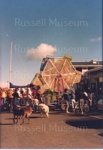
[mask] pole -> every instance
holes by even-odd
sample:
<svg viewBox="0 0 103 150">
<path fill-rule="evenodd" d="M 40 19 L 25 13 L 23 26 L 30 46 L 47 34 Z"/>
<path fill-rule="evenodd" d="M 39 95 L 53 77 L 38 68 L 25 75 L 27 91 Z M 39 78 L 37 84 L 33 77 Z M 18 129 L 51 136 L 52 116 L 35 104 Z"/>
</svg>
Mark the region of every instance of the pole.
<svg viewBox="0 0 103 150">
<path fill-rule="evenodd" d="M 11 42 L 10 53 L 10 70 L 9 74 L 10 72 L 9 82 L 11 82 L 12 76 L 12 48 L 13 42 Z"/>
</svg>

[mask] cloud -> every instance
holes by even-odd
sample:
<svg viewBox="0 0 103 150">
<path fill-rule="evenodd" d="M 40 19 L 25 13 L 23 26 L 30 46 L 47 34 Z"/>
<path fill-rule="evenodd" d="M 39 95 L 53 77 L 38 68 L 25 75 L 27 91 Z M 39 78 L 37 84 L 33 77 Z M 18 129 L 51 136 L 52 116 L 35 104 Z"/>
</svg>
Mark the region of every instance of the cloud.
<svg viewBox="0 0 103 150">
<path fill-rule="evenodd" d="M 97 37 L 99 38 L 94 38 L 90 39 L 90 42 L 97 42 L 102 41 L 102 37 Z"/>
<path fill-rule="evenodd" d="M 28 61 L 29 60 L 37 59 L 40 60 L 47 56 L 47 55 L 54 56 L 55 51 L 56 53 L 56 48 L 51 45 L 45 44 L 46 43 L 41 43 L 38 47 L 34 48 L 28 49 L 26 54 L 27 54 Z"/>
</svg>

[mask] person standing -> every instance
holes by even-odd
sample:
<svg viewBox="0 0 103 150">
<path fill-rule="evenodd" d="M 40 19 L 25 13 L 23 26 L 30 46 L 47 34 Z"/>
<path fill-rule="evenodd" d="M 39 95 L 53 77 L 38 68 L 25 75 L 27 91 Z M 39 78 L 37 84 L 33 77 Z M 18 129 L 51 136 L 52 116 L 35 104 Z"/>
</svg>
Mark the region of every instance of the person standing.
<svg viewBox="0 0 103 150">
<path fill-rule="evenodd" d="M 17 88 L 15 88 L 13 95 L 12 93 L 13 99 L 13 104 L 18 105 L 20 105 L 20 100 L 19 102 L 20 98 L 18 92 L 19 89 Z"/>
<path fill-rule="evenodd" d="M 70 100 L 68 94 L 68 89 L 64 89 L 64 92 L 62 96 L 62 99 L 64 99 L 66 105 L 65 109 L 66 113 L 71 113 L 67 110 L 69 109 L 69 104 Z"/>
<path fill-rule="evenodd" d="M 73 111 L 75 114 L 75 109 L 76 99 L 75 101 L 76 98 L 74 89 L 73 91 L 72 89 L 71 94 L 72 106 Z"/>
<path fill-rule="evenodd" d="M 85 96 L 84 91 L 85 90 L 81 89 L 79 91 L 79 95 L 80 107 L 81 113 L 83 116 L 84 111 L 83 113 L 84 103 L 84 98 Z"/>
<path fill-rule="evenodd" d="M 42 103 L 41 97 L 41 93 L 40 86 L 39 87 L 38 85 L 37 90 L 36 96 L 39 101 L 39 103 Z"/>
<path fill-rule="evenodd" d="M 12 89 L 9 89 L 7 92 L 7 101 L 9 105 L 9 111 L 12 112 L 13 100 L 13 95 L 12 94 L 14 93 Z"/>
<path fill-rule="evenodd" d="M 39 101 L 35 95 L 34 104 L 34 111 L 37 112 L 38 111 L 38 107 Z"/>
<path fill-rule="evenodd" d="M 35 86 L 33 89 L 32 87 L 32 95 L 35 99 L 36 93 L 37 95 L 37 90 Z"/>
<path fill-rule="evenodd" d="M 1 113 L 2 103 L 2 98 L 1 100 L 2 96 L 2 90 L 0 88 L 0 111 Z"/>
<path fill-rule="evenodd" d="M 2 98 L 1 96 L 2 100 L 2 104 L 4 104 L 6 99 L 7 94 L 6 93 L 4 89 L 2 89 Z"/>
</svg>

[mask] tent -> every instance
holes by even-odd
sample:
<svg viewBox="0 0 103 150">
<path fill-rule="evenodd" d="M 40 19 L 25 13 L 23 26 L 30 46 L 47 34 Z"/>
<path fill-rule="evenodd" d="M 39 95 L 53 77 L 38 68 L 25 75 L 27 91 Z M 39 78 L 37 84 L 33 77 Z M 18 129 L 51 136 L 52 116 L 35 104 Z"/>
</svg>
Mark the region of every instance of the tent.
<svg viewBox="0 0 103 150">
<path fill-rule="evenodd" d="M 28 87 L 28 85 L 18 86 L 20 85 L 15 85 L 10 82 L 9 83 L 9 88 L 24 88 Z"/>
</svg>

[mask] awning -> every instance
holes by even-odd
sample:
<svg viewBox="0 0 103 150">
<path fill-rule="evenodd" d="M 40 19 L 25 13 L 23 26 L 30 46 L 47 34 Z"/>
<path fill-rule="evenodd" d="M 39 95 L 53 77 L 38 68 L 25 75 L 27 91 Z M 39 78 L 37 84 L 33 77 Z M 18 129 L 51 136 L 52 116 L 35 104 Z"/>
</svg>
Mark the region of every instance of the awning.
<svg viewBox="0 0 103 150">
<path fill-rule="evenodd" d="M 18 85 L 13 85 L 10 81 L 9 84 L 9 88 L 25 88 L 29 86 L 27 85 L 20 86 Z"/>
</svg>

